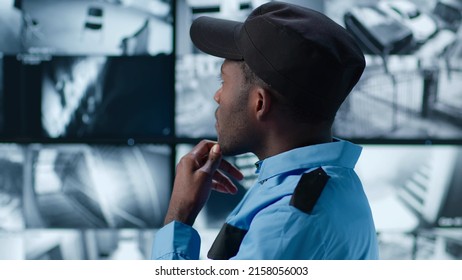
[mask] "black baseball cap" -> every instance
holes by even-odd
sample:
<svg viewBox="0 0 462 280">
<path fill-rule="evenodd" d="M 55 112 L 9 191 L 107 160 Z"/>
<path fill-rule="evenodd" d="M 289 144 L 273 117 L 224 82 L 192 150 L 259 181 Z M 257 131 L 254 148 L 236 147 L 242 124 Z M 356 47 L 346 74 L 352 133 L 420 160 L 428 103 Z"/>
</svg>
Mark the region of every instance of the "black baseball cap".
<svg viewBox="0 0 462 280">
<path fill-rule="evenodd" d="M 323 14 L 307 8 L 291 4 L 275 1 L 261 5 L 253 11 L 244 22 L 240 22 L 203 16 L 196 19 L 192 24 L 190 31 L 191 38 L 196 47 L 208 54 L 219 57 L 232 60 L 244 60 L 255 74 L 279 93 L 314 117 L 324 119 L 333 119 L 339 107 L 358 81 L 363 72 L 365 65 L 364 55 L 355 41 L 345 29 Z"/>
</svg>

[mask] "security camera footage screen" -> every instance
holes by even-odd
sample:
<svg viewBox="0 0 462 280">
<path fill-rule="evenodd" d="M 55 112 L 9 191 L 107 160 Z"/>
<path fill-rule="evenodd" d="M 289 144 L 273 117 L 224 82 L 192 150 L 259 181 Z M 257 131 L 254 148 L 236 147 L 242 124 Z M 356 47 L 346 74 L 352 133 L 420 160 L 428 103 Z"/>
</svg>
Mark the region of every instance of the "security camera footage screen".
<svg viewBox="0 0 462 280">
<path fill-rule="evenodd" d="M 152 237 L 155 232 L 154 230 L 138 229 L 91 229 L 87 230 L 69 229 L 35 229 L 33 230 L 28 230 L 21 235 L 24 246 L 13 245 L 6 256 L 12 256 L 8 259 L 13 259 L 13 256 L 20 256 L 16 259 L 39 260 L 143 260 L 150 259 L 152 247 Z"/>
<path fill-rule="evenodd" d="M 338 112 L 334 127 L 334 134 L 339 137 L 361 141 L 385 142 L 389 141 L 412 140 L 419 142 L 430 141 L 449 141 L 458 143 L 462 141 L 462 37 L 459 31 L 462 19 L 462 6 L 456 1 L 446 1 L 434 0 L 430 1 L 356 0 L 333 0 L 329 1 L 288 1 L 323 12 L 348 30 L 358 43 L 366 55 L 366 68 L 362 77 Z M 197 50 L 188 39 L 188 32 L 191 22 L 199 16 L 206 15 L 242 21 L 255 5 L 266 1 L 229 1 L 189 1 L 178 1 L 176 77 L 175 82 L 177 100 L 176 107 L 176 131 L 179 136 L 197 138 L 217 135 L 214 129 L 214 111 L 218 106 L 212 98 L 219 85 L 218 76 L 222 60 L 214 58 Z"/>
<path fill-rule="evenodd" d="M 364 147 L 361 157 L 355 169 L 362 181 L 372 209 L 377 231 L 382 232 L 391 232 L 396 231 L 411 232 L 417 229 L 462 227 L 462 205 L 458 202 L 462 194 L 462 179 L 460 172 L 462 165 L 462 150 L 459 146 L 443 145 L 426 146 L 422 145 L 400 145 L 396 146 L 376 145 L 369 145 Z"/>
<path fill-rule="evenodd" d="M 161 226 L 169 202 L 171 179 L 170 156 L 171 152 L 169 147 L 160 145 L 110 146 L 95 146 L 79 144 L 66 144 L 52 145 L 32 144 L 27 147 L 26 181 L 24 192 L 24 215 L 27 228 L 157 228 Z"/>
<path fill-rule="evenodd" d="M 93 55 L 97 54 L 114 56 L 123 55 L 156 55 L 161 53 L 168 54 L 173 53 L 173 13 L 171 1 L 151 0 L 133 0 L 107 1 L 89 0 L 84 1 L 76 0 L 21 0 L 17 1 L 0 0 L 0 38 L 0 51 L 9 54 L 40 54 L 63 55 Z"/>
<path fill-rule="evenodd" d="M 4 126 L 4 78 L 3 71 L 4 73 L 3 61 L 3 57 L 0 53 L 0 134 L 3 134 Z"/>
<path fill-rule="evenodd" d="M 2 143 L 0 146 L 0 231 L 18 231 L 24 229 L 23 204 L 23 192 L 24 156 L 24 149 L 20 145 L 8 143 Z"/>
<path fill-rule="evenodd" d="M 82 139 L 162 138 L 170 136 L 173 132 L 172 126 L 173 122 L 173 61 L 172 56 L 159 55 L 151 57 L 54 57 L 51 61 L 43 62 L 41 113 L 41 122 L 45 138 Z"/>
<path fill-rule="evenodd" d="M 88 0 L 84 1 L 74 0 L 0 0 L 0 57 L 5 61 L 0 72 L 0 134 L 2 138 L 15 141 L 20 139 L 32 142 L 53 139 L 70 140 L 76 142 L 92 140 L 125 140 L 129 138 L 142 138 L 157 139 L 172 136 L 173 132 L 173 77 L 174 73 L 173 18 L 174 13 L 172 1 L 150 0 L 110 1 Z"/>
</svg>

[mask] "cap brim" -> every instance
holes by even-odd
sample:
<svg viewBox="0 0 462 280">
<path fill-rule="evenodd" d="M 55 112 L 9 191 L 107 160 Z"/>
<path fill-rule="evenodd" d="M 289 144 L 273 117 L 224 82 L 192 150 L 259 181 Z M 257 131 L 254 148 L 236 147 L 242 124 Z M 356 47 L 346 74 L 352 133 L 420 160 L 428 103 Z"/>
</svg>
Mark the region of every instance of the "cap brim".
<svg viewBox="0 0 462 280">
<path fill-rule="evenodd" d="M 243 23 L 235 21 L 214 18 L 203 16 L 193 21 L 190 30 L 190 34 L 192 41 L 197 48 L 204 52 L 214 56 L 234 60 L 243 60 L 243 56 L 236 43 L 235 37 L 237 38 Z"/>
</svg>

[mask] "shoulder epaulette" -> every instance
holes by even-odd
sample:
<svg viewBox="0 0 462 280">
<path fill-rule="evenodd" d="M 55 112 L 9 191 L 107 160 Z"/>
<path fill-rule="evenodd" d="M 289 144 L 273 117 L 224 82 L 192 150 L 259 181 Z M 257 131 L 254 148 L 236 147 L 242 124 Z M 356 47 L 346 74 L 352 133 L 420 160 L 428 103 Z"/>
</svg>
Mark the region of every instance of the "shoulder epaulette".
<svg viewBox="0 0 462 280">
<path fill-rule="evenodd" d="M 303 174 L 295 189 L 289 204 L 304 212 L 310 214 L 313 209 L 325 186 L 330 177 L 326 173 L 321 167 L 315 170 L 308 173 Z"/>
</svg>

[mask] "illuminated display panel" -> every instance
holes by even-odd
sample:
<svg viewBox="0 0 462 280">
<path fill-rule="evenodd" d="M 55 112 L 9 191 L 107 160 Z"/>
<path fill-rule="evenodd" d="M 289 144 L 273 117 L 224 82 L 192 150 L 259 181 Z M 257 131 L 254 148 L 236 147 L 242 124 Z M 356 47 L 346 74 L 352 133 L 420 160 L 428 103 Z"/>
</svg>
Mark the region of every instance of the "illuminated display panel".
<svg viewBox="0 0 462 280">
<path fill-rule="evenodd" d="M 170 195 L 171 181 L 170 148 L 163 145 L 137 145 L 129 147 L 125 146 L 91 145 L 79 144 L 30 144 L 25 148 L 27 157 L 26 165 L 27 175 L 24 193 L 24 213 L 26 228 L 157 228 L 162 226 Z"/>
<path fill-rule="evenodd" d="M 173 8 L 171 1 L 161 1 L 155 0 L 145 1 L 141 0 L 129 1 L 89 1 L 69 0 L 65 1 L 55 0 L 24 0 L 20 1 L 1 1 L 0 11 L 0 35 L 5 38 L 0 44 L 0 51 L 9 54 L 58 55 L 80 56 L 85 55 L 104 55 L 113 56 L 169 54 L 173 53 Z"/>
</svg>

